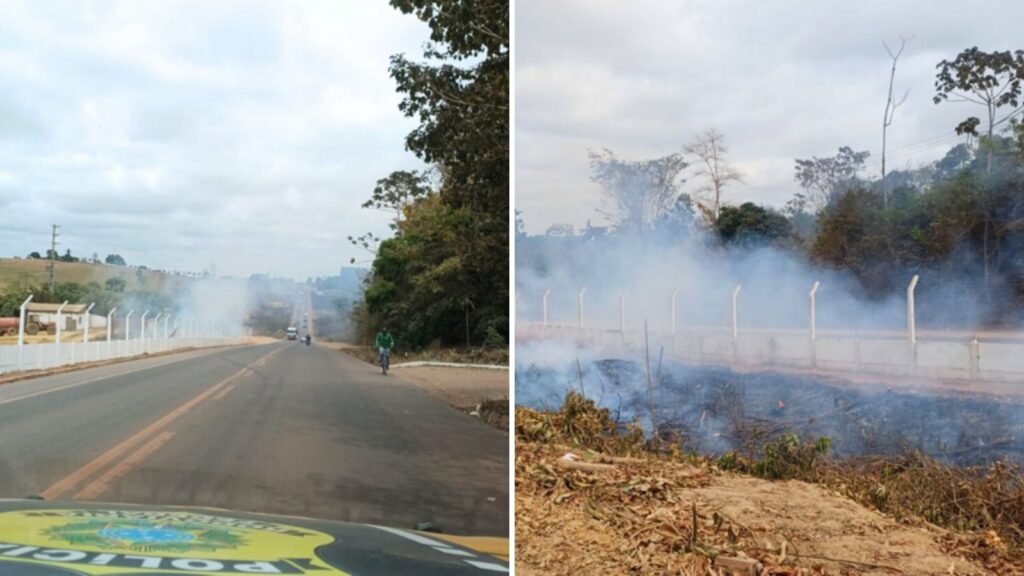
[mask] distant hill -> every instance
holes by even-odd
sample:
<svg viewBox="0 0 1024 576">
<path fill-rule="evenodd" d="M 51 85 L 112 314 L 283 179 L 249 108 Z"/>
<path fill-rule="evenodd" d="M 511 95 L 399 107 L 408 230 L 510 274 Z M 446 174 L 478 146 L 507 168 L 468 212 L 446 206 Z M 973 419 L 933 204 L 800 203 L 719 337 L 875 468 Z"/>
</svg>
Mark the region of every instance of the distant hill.
<svg viewBox="0 0 1024 576">
<path fill-rule="evenodd" d="M 191 278 L 167 274 L 151 270 L 125 266 L 118 266 L 80 262 L 64 262 L 56 261 L 55 266 L 55 281 L 60 282 L 73 282 L 80 283 L 97 282 L 102 286 L 108 279 L 116 277 L 124 279 L 127 291 L 143 290 L 163 292 L 165 288 L 170 289 L 188 282 Z M 41 259 L 0 258 L 0 288 L 10 280 L 28 277 L 34 282 L 40 284 L 47 282 L 49 261 Z"/>
</svg>

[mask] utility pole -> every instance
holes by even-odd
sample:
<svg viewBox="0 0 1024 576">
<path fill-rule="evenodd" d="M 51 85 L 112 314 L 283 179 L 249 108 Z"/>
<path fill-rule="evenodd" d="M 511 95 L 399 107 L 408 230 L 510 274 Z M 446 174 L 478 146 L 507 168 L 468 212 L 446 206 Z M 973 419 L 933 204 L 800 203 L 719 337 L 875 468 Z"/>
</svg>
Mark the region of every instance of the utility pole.
<svg viewBox="0 0 1024 576">
<path fill-rule="evenodd" d="M 50 261 L 48 270 L 49 274 L 49 290 L 51 294 L 53 294 L 55 285 L 55 269 L 56 251 L 57 239 L 59 235 L 57 231 L 60 225 L 52 224 L 51 243 L 51 247 L 49 256 Z"/>
</svg>

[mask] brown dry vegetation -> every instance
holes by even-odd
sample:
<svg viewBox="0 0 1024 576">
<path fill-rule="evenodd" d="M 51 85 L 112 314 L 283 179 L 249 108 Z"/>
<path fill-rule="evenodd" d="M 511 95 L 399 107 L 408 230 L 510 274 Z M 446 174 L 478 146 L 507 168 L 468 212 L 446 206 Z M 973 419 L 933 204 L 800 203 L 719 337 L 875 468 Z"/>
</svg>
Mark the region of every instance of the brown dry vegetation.
<svg viewBox="0 0 1024 576">
<path fill-rule="evenodd" d="M 621 429 L 608 413 L 571 392 L 559 412 L 539 412 L 523 408 L 516 409 L 516 567 L 519 574 L 715 574 L 716 558 L 745 558 L 759 562 L 758 574 L 1022 574 L 1019 507 L 1024 501 L 1019 472 L 1001 463 L 986 471 L 950 468 L 919 457 L 869 463 L 837 463 L 821 456 L 821 445 L 780 442 L 768 448 L 757 461 L 732 455 L 722 463 L 743 473 L 724 471 L 718 462 L 681 453 L 672 442 L 654 445 L 636 429 Z M 571 451 L 585 464 L 610 463 L 599 471 L 578 470 L 560 459 Z M 753 475 L 781 474 L 814 480 L 768 480 Z"/>
<path fill-rule="evenodd" d="M 171 276 L 151 270 L 140 270 L 146 284 L 140 284 L 137 277 L 138 271 L 134 268 L 82 262 L 64 262 L 56 261 L 55 266 L 55 275 L 59 282 L 73 282 L 83 284 L 90 282 L 98 282 L 101 286 L 110 278 L 122 278 L 126 283 L 125 288 L 129 291 L 139 289 L 144 287 L 148 290 L 160 292 L 176 283 L 181 284 L 188 282 L 188 278 Z M 48 277 L 49 260 L 0 258 L 0 287 L 10 280 L 29 279 L 33 284 L 40 285 L 45 283 Z"/>
</svg>

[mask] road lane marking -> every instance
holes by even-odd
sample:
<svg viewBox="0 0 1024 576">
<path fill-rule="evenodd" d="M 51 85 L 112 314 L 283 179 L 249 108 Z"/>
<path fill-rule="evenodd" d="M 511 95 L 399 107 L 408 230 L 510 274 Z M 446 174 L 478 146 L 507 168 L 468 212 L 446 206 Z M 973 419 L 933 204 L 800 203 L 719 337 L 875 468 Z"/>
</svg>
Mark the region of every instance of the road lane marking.
<svg viewBox="0 0 1024 576">
<path fill-rule="evenodd" d="M 75 500 L 96 498 L 112 483 L 134 468 L 143 460 L 158 449 L 176 434 L 170 431 L 165 431 L 159 434 L 105 473 L 73 496 Z"/>
<path fill-rule="evenodd" d="M 229 393 L 235 388 L 235 384 L 231 384 L 233 385 L 228 386 L 216 394 L 213 398 L 213 400 L 220 400 Z"/>
<path fill-rule="evenodd" d="M 184 403 L 154 422 L 60 480 L 41 492 L 40 496 L 47 500 L 55 500 L 92 475 L 166 426 L 210 396 L 215 394 L 230 382 L 251 371 L 249 366 L 245 366 L 237 372 L 228 377 Z M 277 349 L 266 354 L 261 359 L 270 356 L 281 350 Z"/>
</svg>

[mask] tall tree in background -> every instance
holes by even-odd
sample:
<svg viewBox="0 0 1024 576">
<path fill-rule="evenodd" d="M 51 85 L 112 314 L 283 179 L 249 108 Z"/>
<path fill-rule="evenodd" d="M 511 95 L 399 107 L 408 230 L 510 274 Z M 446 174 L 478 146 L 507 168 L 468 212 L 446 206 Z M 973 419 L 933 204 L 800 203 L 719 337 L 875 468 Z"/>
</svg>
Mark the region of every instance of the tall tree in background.
<svg viewBox="0 0 1024 576">
<path fill-rule="evenodd" d="M 886 157 L 888 128 L 892 125 L 897 108 L 903 104 L 909 95 L 909 90 L 905 91 L 902 97 L 897 100 L 894 95 L 895 76 L 897 63 L 904 50 L 909 39 L 901 37 L 899 48 L 895 51 L 890 48 L 887 43 L 883 42 L 884 47 L 891 59 L 891 66 L 887 97 L 883 118 L 882 128 L 881 173 L 883 197 L 883 206 L 888 206 L 888 192 L 886 180 Z"/>
<path fill-rule="evenodd" d="M 378 180 L 372 194 L 371 198 L 362 204 L 362 208 L 373 208 L 395 212 L 395 218 L 392 225 L 392 229 L 397 229 L 398 224 L 402 218 L 404 210 L 418 199 L 426 196 L 431 190 L 428 176 L 425 172 L 413 171 L 395 171 L 385 178 Z"/>
<path fill-rule="evenodd" d="M 620 230 L 642 234 L 648 232 L 675 204 L 680 195 L 681 180 L 678 176 L 687 165 L 681 154 L 673 154 L 652 160 L 628 161 L 618 158 L 612 151 L 605 149 L 598 153 L 590 152 L 592 180 L 599 184 L 612 205 L 612 212 L 607 214 Z"/>
<path fill-rule="evenodd" d="M 935 83 L 936 94 L 932 100 L 937 104 L 945 101 L 977 104 L 985 108 L 985 137 L 982 141 L 982 149 L 987 150 L 985 174 L 991 174 L 996 143 L 994 137 L 995 127 L 1014 121 L 1014 117 L 1024 109 L 1021 103 L 1024 75 L 1024 50 L 984 52 L 973 46 L 961 52 L 953 61 L 943 60 L 937 66 L 938 71 Z M 982 192 L 980 196 L 980 208 L 983 214 L 982 239 L 983 276 L 985 287 L 990 285 L 991 265 L 999 246 L 994 236 L 999 234 L 993 227 L 993 195 Z M 977 136 L 982 120 L 971 115 L 956 126 L 956 133 Z M 997 182 L 981 182 L 984 187 L 999 187 Z"/>
<path fill-rule="evenodd" d="M 391 5 L 424 21 L 431 29 L 431 40 L 424 48 L 423 61 L 414 61 L 401 54 L 391 57 L 390 73 L 403 97 L 399 110 L 420 123 L 406 138 L 406 147 L 426 163 L 436 166 L 441 176 L 437 191 L 431 191 L 420 174 L 397 172 L 380 181 L 366 207 L 394 208 L 398 217 L 394 223 L 396 237 L 379 242 L 365 293 L 365 307 L 355 312 L 363 336 L 387 322 L 402 345 L 417 347 L 432 342 L 501 345 L 508 339 L 509 107 L 509 3 L 505 0 L 392 0 Z"/>
<path fill-rule="evenodd" d="M 839 149 L 837 156 L 822 158 L 813 157 L 808 160 L 796 159 L 795 178 L 804 191 L 791 202 L 790 211 L 802 211 L 806 207 L 810 207 L 816 212 L 820 211 L 834 196 L 856 185 L 859 180 L 858 176 L 870 154 L 866 151 L 856 152 L 846 145 Z"/>
<path fill-rule="evenodd" d="M 973 103 L 984 107 L 986 116 L 986 133 L 989 147 L 987 165 L 987 170 L 991 172 L 993 151 L 991 147 L 995 128 L 1012 120 L 1016 114 L 1024 110 L 1021 100 L 1024 78 L 1024 50 L 985 52 L 973 47 L 961 52 L 953 61 L 943 60 L 937 65 L 938 71 L 935 83 L 936 94 L 932 100 L 937 104 L 945 101 Z M 956 126 L 956 133 L 977 136 L 977 128 L 982 122 L 978 117 L 970 116 Z"/>
<path fill-rule="evenodd" d="M 696 176 L 703 178 L 705 182 L 698 190 L 698 199 L 700 207 L 705 213 L 712 224 L 717 223 L 721 209 L 721 200 L 725 187 L 733 183 L 743 183 L 743 175 L 729 163 L 727 158 L 728 149 L 724 141 L 724 136 L 712 128 L 693 138 L 693 142 L 684 147 L 684 152 L 697 157 L 700 161 L 696 172 Z"/>
</svg>

